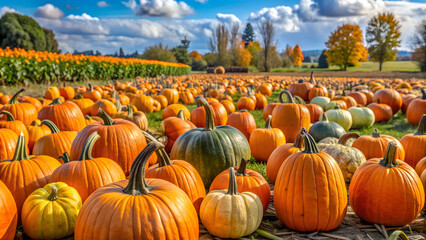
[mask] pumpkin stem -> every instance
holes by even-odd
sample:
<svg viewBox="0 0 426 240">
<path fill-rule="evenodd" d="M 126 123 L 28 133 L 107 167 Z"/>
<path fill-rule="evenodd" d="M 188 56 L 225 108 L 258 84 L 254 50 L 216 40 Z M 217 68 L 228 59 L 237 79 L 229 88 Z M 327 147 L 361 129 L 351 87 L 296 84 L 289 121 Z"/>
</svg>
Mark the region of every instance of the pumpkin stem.
<svg viewBox="0 0 426 240">
<path fill-rule="evenodd" d="M 426 90 L 425 89 L 421 89 L 422 94 L 422 98 L 420 99 L 426 100 Z"/>
<path fill-rule="evenodd" d="M 34 126 L 38 127 L 42 125 L 39 124 L 41 124 L 40 120 L 36 119 L 38 120 L 33 120 L 31 124 L 29 125 Z"/>
<path fill-rule="evenodd" d="M 129 104 L 128 106 L 127 104 L 128 117 L 133 117 L 133 115 L 134 117 L 133 112 L 134 114 L 132 106 Z"/>
<path fill-rule="evenodd" d="M 63 159 L 61 160 L 65 163 L 64 164 L 69 162 L 71 161 L 70 158 L 69 154 L 66 152 L 64 152 L 63 155 L 58 157 L 58 158 Z"/>
<path fill-rule="evenodd" d="M 316 81 L 314 77 L 314 73 L 312 70 L 310 77 L 310 82 L 314 85 L 316 85 Z"/>
<path fill-rule="evenodd" d="M 177 115 L 177 117 L 183 120 L 186 120 L 186 118 L 183 110 L 180 110 Z"/>
<path fill-rule="evenodd" d="M 301 136 L 303 137 L 304 141 L 305 148 L 303 152 L 305 153 L 309 153 L 309 154 L 313 153 L 317 153 L 321 152 L 319 151 L 316 143 L 312 136 L 305 130 L 307 132 L 303 132 Z"/>
<path fill-rule="evenodd" d="M 321 114 L 322 121 L 328 121 L 328 118 L 326 112 L 325 112 Z"/>
<path fill-rule="evenodd" d="M 157 142 L 163 145 L 163 147 L 159 147 L 156 151 L 157 156 L 159 159 L 159 167 L 163 167 L 168 165 L 172 165 L 170 158 L 166 152 L 164 148 L 164 145 L 161 143 L 150 134 L 144 131 L 142 131 L 143 134 L 147 140 L 148 143 L 153 142 Z"/>
<path fill-rule="evenodd" d="M 240 165 L 236 173 L 236 175 L 241 176 L 249 176 L 246 171 L 247 167 L 248 160 L 243 157 L 241 161 Z"/>
<path fill-rule="evenodd" d="M 88 83 L 90 93 L 91 92 L 93 91 L 93 85 L 90 83 Z"/>
<path fill-rule="evenodd" d="M 60 98 L 57 98 L 53 100 L 49 105 L 56 105 L 61 104 Z"/>
<path fill-rule="evenodd" d="M 293 144 L 294 147 L 301 149 L 303 148 L 304 139 L 303 139 L 302 135 L 306 133 L 307 132 L 306 128 L 302 128 L 299 132 L 296 138 L 294 143 Z"/>
<path fill-rule="evenodd" d="M 236 179 L 235 172 L 233 167 L 230 167 L 229 170 L 229 182 L 227 194 L 232 195 L 237 195 L 239 194 L 238 191 Z"/>
<path fill-rule="evenodd" d="M 201 101 L 199 99 L 201 98 L 198 96 L 196 97 L 194 98 L 196 99 L 194 99 L 196 103 L 197 107 L 201 107 L 202 105 Z"/>
<path fill-rule="evenodd" d="M 267 119 L 266 118 L 265 129 L 272 129 L 271 125 L 272 115 L 269 115 Z"/>
<path fill-rule="evenodd" d="M 380 138 L 380 132 L 376 129 L 375 129 L 372 135 L 374 138 Z"/>
<path fill-rule="evenodd" d="M 11 99 L 9 100 L 8 104 L 17 104 L 18 102 L 18 98 L 19 94 L 25 91 L 25 89 L 21 88 L 23 89 L 21 89 L 13 95 Z"/>
<path fill-rule="evenodd" d="M 391 168 L 399 165 L 396 160 L 397 146 L 397 144 L 393 141 L 389 142 L 389 143 L 385 152 L 384 158 L 380 161 L 380 164 L 383 166 Z"/>
<path fill-rule="evenodd" d="M 28 155 L 25 141 L 25 137 L 23 133 L 21 131 L 21 134 L 19 135 L 15 151 L 13 158 L 10 160 L 12 161 L 29 160 L 29 156 Z"/>
<path fill-rule="evenodd" d="M 150 186 L 146 183 L 145 178 L 145 169 L 148 162 L 149 158 L 162 144 L 157 141 L 155 141 L 147 144 L 147 145 L 137 156 L 132 164 L 129 177 L 128 184 L 122 191 L 132 196 L 148 194 L 152 189 L 157 188 L 154 186 Z"/>
<path fill-rule="evenodd" d="M 424 114 L 419 122 L 419 125 L 416 133 L 413 134 L 415 135 L 426 135 L 426 114 Z"/>
<path fill-rule="evenodd" d="M 58 190 L 56 186 L 52 185 L 50 185 L 51 187 L 51 192 L 47 199 L 50 201 L 54 201 L 58 199 Z"/>
<path fill-rule="evenodd" d="M 0 113 L 3 114 L 5 114 L 7 118 L 7 121 L 15 121 L 15 120 L 14 116 L 8 111 L 4 110 Z"/>
<path fill-rule="evenodd" d="M 84 145 L 80 156 L 78 160 L 81 161 L 85 160 L 89 160 L 93 159 L 92 154 L 93 147 L 95 143 L 100 137 L 100 135 L 95 131 L 88 137 Z"/>
<path fill-rule="evenodd" d="M 299 83 L 303 83 L 305 81 L 303 79 L 299 79 L 298 82 Z"/>
<path fill-rule="evenodd" d="M 55 133 L 59 133 L 60 131 L 57 127 L 52 121 L 45 119 L 46 120 L 42 120 L 41 124 L 44 125 L 45 125 L 51 130 L 52 134 Z"/>
<path fill-rule="evenodd" d="M 288 101 L 288 103 L 295 103 L 294 99 L 290 92 L 286 90 L 284 90 L 280 93 L 279 97 L 279 101 L 282 103 L 284 103 L 282 96 L 284 94 L 286 94 Z"/>
<path fill-rule="evenodd" d="M 340 108 L 340 107 L 337 102 L 336 105 L 334 107 L 335 110 L 339 110 Z"/>
<path fill-rule="evenodd" d="M 356 139 L 360 137 L 361 136 L 357 133 L 349 133 L 342 135 L 339 139 L 338 144 L 346 145 L 346 143 L 349 139 L 354 138 Z"/>
<path fill-rule="evenodd" d="M 103 122 L 104 120 L 104 125 L 111 126 L 109 125 L 114 125 L 114 121 L 113 120 L 106 112 L 101 109 L 103 108 L 99 108 L 97 116 L 101 118 L 102 118 Z"/>
<path fill-rule="evenodd" d="M 204 97 L 200 97 L 197 102 L 201 103 L 203 106 L 205 110 L 206 114 L 206 121 L 204 130 L 207 131 L 211 131 L 216 129 L 214 122 L 213 114 L 210 106 Z"/>
</svg>

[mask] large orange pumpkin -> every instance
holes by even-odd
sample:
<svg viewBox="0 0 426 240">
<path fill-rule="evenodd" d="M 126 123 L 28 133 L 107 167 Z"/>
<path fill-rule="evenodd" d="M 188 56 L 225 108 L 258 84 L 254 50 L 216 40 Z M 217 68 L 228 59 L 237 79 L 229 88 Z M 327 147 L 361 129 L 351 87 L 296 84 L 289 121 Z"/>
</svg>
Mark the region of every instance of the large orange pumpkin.
<svg viewBox="0 0 426 240">
<path fill-rule="evenodd" d="M 101 138 L 94 144 L 92 154 L 94 158 L 103 157 L 111 159 L 118 163 L 127 176 L 129 174 L 131 165 L 133 160 L 137 155 L 146 145 L 146 140 L 141 131 L 136 125 L 129 121 L 122 119 L 112 119 L 100 108 L 98 116 L 102 118 L 104 122 L 96 122 L 90 124 L 78 133 L 72 144 L 70 155 L 71 159 L 77 159 L 81 153 L 88 138 L 93 132 L 97 131 Z M 152 164 L 156 163 L 156 156 L 154 154 L 149 162 Z"/>
<path fill-rule="evenodd" d="M 246 110 L 242 110 L 239 112 L 235 112 L 229 115 L 226 125 L 234 127 L 244 134 L 248 141 L 249 141 L 251 133 L 256 129 L 256 122 L 252 114 L 250 113 Z"/>
<path fill-rule="evenodd" d="M 25 102 L 20 103 L 18 102 L 18 98 L 19 94 L 26 90 L 25 89 L 21 89 L 13 95 L 9 102 L 0 109 L 0 111 L 4 110 L 9 112 L 13 115 L 15 119 L 22 121 L 25 125 L 29 125 L 32 121 L 37 119 L 37 111 L 36 107 L 29 103 Z M 6 120 L 7 117 L 4 114 L 1 120 Z"/>
<path fill-rule="evenodd" d="M 397 158 L 404 162 L 405 156 L 405 152 L 403 147 L 399 141 L 395 138 L 389 135 L 381 134 L 376 128 L 372 135 L 364 135 L 360 137 L 355 140 L 352 146 L 360 150 L 364 155 L 367 160 L 374 158 L 381 158 L 384 156 L 388 143 L 392 141 L 396 142 L 398 147 Z"/>
<path fill-rule="evenodd" d="M 21 134 L 18 139 L 15 153 L 12 159 L 0 161 L 0 179 L 8 188 L 14 197 L 18 211 L 19 218 L 18 219 L 18 224 L 20 224 L 20 215 L 23 203 L 30 194 L 35 190 L 42 187 L 47 184 L 51 174 L 61 164 L 57 160 L 51 157 L 42 155 L 38 156 L 28 156 L 25 142 L 25 138 L 23 134 Z"/>
<path fill-rule="evenodd" d="M 417 125 L 424 114 L 426 114 L 426 90 L 422 88 L 422 94 L 423 94 L 421 98 L 417 98 L 411 101 L 408 106 L 406 113 L 407 119 L 409 123 L 413 125 Z"/>
<path fill-rule="evenodd" d="M 216 126 L 219 126 L 227 124 L 228 116 L 226 109 L 222 104 L 218 102 L 210 101 L 209 104 L 212 110 L 213 115 L 213 119 Z M 205 126 L 206 122 L 206 113 L 204 108 L 202 105 L 198 104 L 199 106 L 191 112 L 190 116 L 191 120 L 192 123 L 197 127 L 201 128 Z"/>
<path fill-rule="evenodd" d="M 15 152 L 16 144 L 17 144 L 18 136 L 16 133 L 9 129 L 3 128 L 4 129 L 0 129 L 0 161 L 12 158 Z"/>
<path fill-rule="evenodd" d="M 303 105 L 295 103 L 293 97 L 288 91 L 284 90 L 284 92 L 287 96 L 289 100 L 289 103 L 284 103 L 276 106 L 272 113 L 272 127 L 280 129 L 284 134 L 287 142 L 294 142 L 299 132 L 303 127 L 309 130 L 310 126 L 310 114 L 308 109 Z"/>
<path fill-rule="evenodd" d="M 12 240 L 15 238 L 18 216 L 17 208 L 15 202 L 15 201 L 11 193 L 4 183 L 0 180 L 0 214 L 1 218 L 0 225 L 0 240 Z"/>
<path fill-rule="evenodd" d="M 300 97 L 304 100 L 309 100 L 309 91 L 312 89 L 314 85 L 312 83 L 308 82 L 304 82 L 303 78 L 298 81 L 298 83 L 294 83 L 290 84 L 288 91 L 292 94 L 290 95 L 296 95 Z"/>
<path fill-rule="evenodd" d="M 167 99 L 168 105 L 175 104 L 179 101 L 179 94 L 177 90 L 175 89 L 163 89 L 161 95 L 165 96 Z"/>
<path fill-rule="evenodd" d="M 412 167 L 397 158 L 398 145 L 394 142 L 390 142 L 387 147 L 386 152 L 383 158 L 373 158 L 368 160 L 358 168 L 353 177 L 349 189 L 349 197 L 350 205 L 358 217 L 370 223 L 378 224 L 382 224 L 386 226 L 403 226 L 410 223 L 415 220 L 422 209 L 424 205 L 425 197 L 421 180 Z"/>
<path fill-rule="evenodd" d="M 370 103 L 367 107 L 371 109 L 373 112 L 375 116 L 375 122 L 379 122 L 388 121 L 392 118 L 393 114 L 391 107 L 386 104 L 376 103 Z"/>
<path fill-rule="evenodd" d="M 183 190 L 171 183 L 160 179 L 145 179 L 145 168 L 149 158 L 156 148 L 157 143 L 153 142 L 148 144 L 146 148 L 136 157 L 132 166 L 129 180 L 125 180 L 107 185 L 94 192 L 85 202 L 78 216 L 76 224 L 74 236 L 76 240 L 90 239 L 94 240 L 113 239 L 199 239 L 199 223 L 197 213 L 191 201 Z M 107 229 L 113 229 L 113 231 L 104 231 Z"/>
<path fill-rule="evenodd" d="M 38 114 L 38 118 L 41 120 L 47 119 L 53 122 L 57 126 L 59 130 L 64 131 L 76 131 L 78 132 L 83 129 L 86 125 L 84 116 L 81 110 L 74 102 L 68 101 L 61 103 L 59 98 L 57 98 L 48 106 L 42 108 Z"/>
<path fill-rule="evenodd" d="M 302 136 L 304 140 L 305 149 L 301 152 L 294 153 L 286 159 L 280 168 L 275 185 L 274 192 L 274 205 L 278 219 L 289 228 L 298 231 L 306 232 L 321 231 L 329 231 L 334 229 L 340 225 L 346 215 L 347 205 L 347 193 L 344 178 L 338 164 L 329 154 L 319 151 L 313 138 L 308 134 L 303 131 Z"/>
<path fill-rule="evenodd" d="M 399 93 L 396 91 L 392 89 L 382 89 L 375 92 L 373 100 L 374 102 L 378 102 L 389 105 L 392 109 L 393 114 L 395 114 L 398 112 L 402 105 L 402 99 Z M 417 121 L 416 125 L 419 122 Z"/>
<path fill-rule="evenodd" d="M 87 98 L 82 98 L 82 95 L 78 95 L 76 99 L 73 100 L 73 101 L 80 109 L 82 111 L 84 115 L 90 115 L 91 113 L 92 105 L 93 107 L 94 103 L 91 99 Z"/>
<path fill-rule="evenodd" d="M 269 206 L 271 195 L 271 191 L 268 183 L 261 174 L 253 170 L 247 169 L 248 160 L 242 158 L 241 162 L 239 167 L 234 167 L 236 178 L 237 183 L 237 187 L 240 192 L 251 192 L 257 195 L 260 199 L 262 203 L 263 207 L 263 212 L 265 212 Z M 210 187 L 209 191 L 227 189 L 228 187 L 230 175 L 229 174 L 229 170 L 224 170 L 214 179 Z"/>
<path fill-rule="evenodd" d="M 184 191 L 188 196 L 192 202 L 198 214 L 199 213 L 199 209 L 202 202 L 206 195 L 206 191 L 201 177 L 195 168 L 189 163 L 183 160 L 170 160 L 169 155 L 165 152 L 164 145 L 156 141 L 152 136 L 145 132 L 144 134 L 148 141 L 149 142 L 157 142 L 156 147 L 155 147 L 158 160 L 158 163 L 149 167 L 146 171 L 146 178 L 153 178 L 162 179 L 174 184 Z"/>
<path fill-rule="evenodd" d="M 46 155 L 55 158 L 61 162 L 63 161 L 59 158 L 65 152 L 70 152 L 72 144 L 78 133 L 74 131 L 61 131 L 57 128 L 55 124 L 49 120 L 43 120 L 41 123 L 49 128 L 51 132 L 51 134 L 42 137 L 35 143 L 33 151 L 33 155 Z"/>
<path fill-rule="evenodd" d="M 164 133 L 167 137 L 167 143 L 164 149 L 168 152 L 170 152 L 175 142 L 179 136 L 188 131 L 197 127 L 190 121 L 185 119 L 184 111 L 182 110 L 178 113 L 177 117 L 170 117 L 164 120 L 162 124 Z"/>
<path fill-rule="evenodd" d="M 92 150 L 94 144 L 100 137 L 95 130 L 88 138 L 78 159 L 71 160 L 66 152 L 61 156 L 62 160 L 66 163 L 57 168 L 52 174 L 49 182 L 63 182 L 77 190 L 83 203 L 94 191 L 105 185 L 126 179 L 125 178 L 125 174 L 119 165 L 111 159 L 101 157 L 97 158 L 92 158 Z"/>
<path fill-rule="evenodd" d="M 404 148 L 405 154 L 405 162 L 414 168 L 421 159 L 426 156 L 426 113 L 420 121 L 417 132 L 413 134 L 413 133 L 408 134 L 401 138 L 400 142 Z"/>
<path fill-rule="evenodd" d="M 19 120 L 15 120 L 15 119 L 12 114 L 7 111 L 4 110 L 0 113 L 7 116 L 7 120 L 5 121 L 0 121 L 0 129 L 3 128 L 5 128 L 11 130 L 17 134 L 18 135 L 22 133 L 24 134 L 26 142 L 27 145 L 29 141 L 29 134 L 27 129 L 23 123 Z"/>
<path fill-rule="evenodd" d="M 136 106 L 138 110 L 147 113 L 152 113 L 154 110 L 154 99 L 150 96 L 149 96 L 141 94 L 136 96 L 135 96 L 132 101 L 132 105 Z"/>
</svg>

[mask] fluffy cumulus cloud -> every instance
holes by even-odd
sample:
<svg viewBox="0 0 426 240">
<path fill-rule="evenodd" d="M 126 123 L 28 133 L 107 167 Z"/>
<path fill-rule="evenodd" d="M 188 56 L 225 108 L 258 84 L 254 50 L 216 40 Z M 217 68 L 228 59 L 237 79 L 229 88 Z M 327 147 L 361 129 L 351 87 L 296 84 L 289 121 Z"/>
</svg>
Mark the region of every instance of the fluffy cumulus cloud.
<svg viewBox="0 0 426 240">
<path fill-rule="evenodd" d="M 141 0 L 138 5 L 135 0 L 130 0 L 127 2 L 122 2 L 125 6 L 130 8 L 134 11 L 135 15 L 142 16 L 158 17 L 173 18 L 181 18 L 193 14 L 194 10 L 188 5 L 184 1 L 168 0 Z"/>
<path fill-rule="evenodd" d="M 216 18 L 219 22 L 228 26 L 229 27 L 231 27 L 236 24 L 241 26 L 242 24 L 241 20 L 233 14 L 226 14 L 218 13 L 216 16 Z"/>
<path fill-rule="evenodd" d="M 205 3 L 209 0 L 195 0 L 196 2 Z"/>
<path fill-rule="evenodd" d="M 7 13 L 14 13 L 18 12 L 14 9 L 10 8 L 6 6 L 4 8 L 3 6 L 0 10 L 0 17 Z"/>
<path fill-rule="evenodd" d="M 275 26 L 279 29 L 286 32 L 295 32 L 299 31 L 299 20 L 295 12 L 291 7 L 285 6 L 280 6 L 273 8 L 264 8 L 256 12 L 251 13 L 249 17 L 249 21 L 260 21 L 269 20 L 274 23 Z"/>
<path fill-rule="evenodd" d="M 35 17 L 51 19 L 58 19 L 63 17 L 64 15 L 64 13 L 58 8 L 51 4 L 46 4 L 46 5 L 38 7 L 35 13 L 34 14 Z"/>
<path fill-rule="evenodd" d="M 85 21 L 83 20 L 94 21 L 99 21 L 99 18 L 95 17 L 91 17 L 91 16 L 85 13 L 81 14 L 83 15 L 74 15 L 72 14 L 67 16 L 66 18 L 72 20 L 81 20 Z"/>
<path fill-rule="evenodd" d="M 99 1 L 98 3 L 97 1 L 97 6 L 101 8 L 107 7 L 110 6 L 106 1 Z"/>
</svg>

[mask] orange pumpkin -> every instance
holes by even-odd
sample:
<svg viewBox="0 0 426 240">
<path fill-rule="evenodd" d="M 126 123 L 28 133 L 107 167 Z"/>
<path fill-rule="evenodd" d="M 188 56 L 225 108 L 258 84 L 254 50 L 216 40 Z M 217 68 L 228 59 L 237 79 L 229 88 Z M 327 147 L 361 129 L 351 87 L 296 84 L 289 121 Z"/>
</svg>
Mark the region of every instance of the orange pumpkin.
<svg viewBox="0 0 426 240">
<path fill-rule="evenodd" d="M 37 119 L 38 120 L 34 120 L 30 125 L 26 126 L 28 131 L 29 137 L 28 147 L 30 152 L 32 153 L 32 150 L 34 145 L 40 138 L 45 136 L 51 134 L 51 130 L 46 126 L 41 124 L 41 121 Z"/>
<path fill-rule="evenodd" d="M 216 126 L 219 126 L 227 124 L 228 117 L 227 112 L 225 108 L 222 104 L 218 102 L 210 101 L 209 104 L 213 113 L 213 120 Z M 190 115 L 191 121 L 195 126 L 201 128 L 205 126 L 206 124 L 206 115 L 204 107 L 202 105 L 192 111 Z"/>
<path fill-rule="evenodd" d="M 175 89 L 163 89 L 161 95 L 165 96 L 167 99 L 168 105 L 175 104 L 179 101 L 179 94 L 177 90 Z"/>
<path fill-rule="evenodd" d="M 102 95 L 99 91 L 94 89 L 92 84 L 89 83 L 89 90 L 81 94 L 85 98 L 91 99 L 94 103 L 95 102 L 102 99 Z"/>
<path fill-rule="evenodd" d="M 379 122 L 388 121 L 392 118 L 393 114 L 391 107 L 385 104 L 375 103 L 370 103 L 367 107 L 371 109 L 373 112 L 375 116 L 375 122 Z"/>
<path fill-rule="evenodd" d="M 305 107 L 309 110 L 310 118 L 311 123 L 315 123 L 315 122 L 319 121 L 320 116 L 324 113 L 324 111 L 322 107 L 316 104 L 306 104 Z"/>
<path fill-rule="evenodd" d="M 192 121 L 186 120 L 183 109 L 181 110 L 176 117 L 170 117 L 164 120 L 162 124 L 164 132 L 164 133 L 167 137 L 167 143 L 164 149 L 168 152 L 170 152 L 175 142 L 179 136 L 188 131 L 197 127 L 191 122 Z"/>
<path fill-rule="evenodd" d="M 163 109 L 167 107 L 168 105 L 168 101 L 166 97 L 167 96 L 162 95 L 158 95 L 153 98 L 158 101 L 160 103 L 161 107 L 161 109 Z"/>
<path fill-rule="evenodd" d="M 75 91 L 73 87 L 69 86 L 64 86 L 59 89 L 60 95 L 61 96 L 65 98 L 66 99 L 74 99 L 75 95 Z"/>
<path fill-rule="evenodd" d="M 176 117 L 178 113 L 182 110 L 184 111 L 184 114 L 187 119 L 189 119 L 191 114 L 187 107 L 181 104 L 171 104 L 164 109 L 162 115 L 162 119 L 163 121 L 169 117 Z"/>
<path fill-rule="evenodd" d="M 0 109 L 0 111 L 4 110 L 9 112 L 13 115 L 15 119 L 19 120 L 25 124 L 26 125 L 28 125 L 33 121 L 37 119 L 37 111 L 36 107 L 31 104 L 26 102 L 20 103 L 18 102 L 18 98 L 19 94 L 26 90 L 25 89 L 21 89 L 13 95 L 9 102 Z M 6 116 L 4 114 L 1 120 L 6 120 Z"/>
<path fill-rule="evenodd" d="M 239 112 L 235 112 L 229 115 L 226 124 L 227 125 L 234 127 L 244 134 L 248 141 L 249 141 L 251 133 L 256 129 L 256 122 L 252 114 L 250 113 L 246 110 L 242 110 Z"/>
<path fill-rule="evenodd" d="M 256 106 L 256 101 L 249 97 L 241 97 L 237 102 L 237 109 L 240 110 L 244 109 L 249 111 L 253 111 L 254 110 Z"/>
<path fill-rule="evenodd" d="M 426 156 L 419 160 L 415 167 L 415 170 L 419 177 L 423 173 L 426 168 Z"/>
<path fill-rule="evenodd" d="M 309 91 L 313 88 L 313 84 L 309 82 L 304 82 L 303 78 L 298 81 L 298 83 L 294 83 L 290 84 L 288 91 L 292 94 L 290 95 L 295 95 L 300 97 L 305 100 L 309 100 Z"/>
<path fill-rule="evenodd" d="M 132 105 L 136 106 L 136 108 L 140 111 L 147 113 L 152 113 L 154 110 L 154 99 L 150 96 L 149 96 L 141 94 L 136 96 L 135 96 L 132 101 Z"/>
<path fill-rule="evenodd" d="M 15 202 L 15 201 L 11 193 L 4 183 L 0 180 L 0 216 L 3 218 L 0 222 L 0 240 L 12 240 L 15 238 L 18 216 L 17 208 Z"/>
<path fill-rule="evenodd" d="M 52 100 L 60 97 L 60 93 L 58 88 L 55 86 L 50 86 L 45 92 L 44 98 L 47 99 Z"/>
<path fill-rule="evenodd" d="M 368 105 L 367 104 L 367 98 L 365 94 L 360 92 L 351 92 L 346 95 L 351 97 L 356 101 L 357 105 L 364 106 Z"/>
<path fill-rule="evenodd" d="M 426 156 L 426 113 L 420 121 L 417 132 L 413 134 L 413 133 L 408 134 L 401 138 L 400 142 L 404 148 L 405 154 L 405 162 L 414 168 L 420 160 L 422 158 Z"/>
<path fill-rule="evenodd" d="M 376 91 L 373 100 L 374 102 L 378 102 L 389 105 L 392 109 L 393 114 L 395 114 L 398 112 L 402 105 L 402 99 L 398 92 L 392 89 L 383 89 Z M 417 120 L 416 125 L 418 122 Z"/>
<path fill-rule="evenodd" d="M 87 98 L 82 98 L 82 95 L 78 95 L 76 99 L 73 100 L 73 101 L 80 109 L 84 115 L 90 115 L 91 113 L 92 105 L 93 107 L 94 103 L 91 99 Z"/>
<path fill-rule="evenodd" d="M 0 114 L 2 114 L 7 116 L 7 120 L 5 121 L 0 121 L 0 129 L 3 128 L 5 128 L 11 130 L 17 134 L 18 135 L 22 133 L 24 134 L 26 140 L 26 144 L 28 144 L 29 140 L 29 134 L 27 129 L 24 124 L 20 121 L 19 120 L 15 120 L 12 114 L 8 112 L 3 110 Z"/>
<path fill-rule="evenodd" d="M 221 100 L 220 102 L 225 108 L 228 114 L 228 115 L 234 112 L 235 112 L 236 109 L 234 104 L 233 104 L 232 100 Z"/>
<path fill-rule="evenodd" d="M 43 120 L 47 119 L 53 122 L 57 126 L 59 130 L 64 131 L 79 131 L 83 129 L 86 125 L 84 116 L 82 112 L 78 106 L 74 103 L 70 101 L 67 101 L 63 103 L 60 102 L 59 98 L 57 98 L 48 106 L 42 108 L 38 114 L 38 119 Z"/>
<path fill-rule="evenodd" d="M 413 125 L 417 125 L 424 114 L 426 114 L 426 90 L 422 88 L 422 94 L 423 94 L 421 98 L 417 98 L 411 101 L 408 106 L 406 114 L 408 122 Z"/>
<path fill-rule="evenodd" d="M 4 128 L 0 129 L 0 161 L 12 158 L 15 152 L 15 148 L 17 143 L 18 137 L 18 135 L 10 129 L 9 129 Z"/>
<path fill-rule="evenodd" d="M 125 115 L 116 116 L 118 115 L 113 116 L 116 118 L 121 118 L 129 121 L 134 123 L 136 125 L 142 130 L 144 130 L 148 129 L 148 120 L 145 114 L 145 113 L 139 111 L 135 111 L 132 106 L 133 105 L 127 105 L 127 111 L 123 113 Z"/>
</svg>

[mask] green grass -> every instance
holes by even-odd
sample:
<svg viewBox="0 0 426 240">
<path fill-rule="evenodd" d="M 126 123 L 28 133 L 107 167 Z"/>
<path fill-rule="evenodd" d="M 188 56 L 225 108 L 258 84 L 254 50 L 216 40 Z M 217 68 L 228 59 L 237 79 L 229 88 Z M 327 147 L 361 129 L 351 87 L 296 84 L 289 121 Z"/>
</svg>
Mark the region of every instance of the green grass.
<svg viewBox="0 0 426 240">
<path fill-rule="evenodd" d="M 419 68 L 415 61 L 392 61 L 390 62 L 384 62 L 382 72 L 419 72 Z M 278 68 L 272 69 L 272 72 L 302 72 L 315 70 L 316 71 L 340 71 L 339 67 L 335 66 L 330 66 L 332 67 L 326 69 L 320 68 L 316 68 L 318 66 L 318 63 L 303 63 L 301 67 L 297 68 Z M 360 67 L 350 67 L 346 70 L 349 72 L 373 72 L 379 70 L 379 63 L 375 62 L 362 62 Z M 315 68 L 310 67 L 314 64 Z"/>
</svg>

